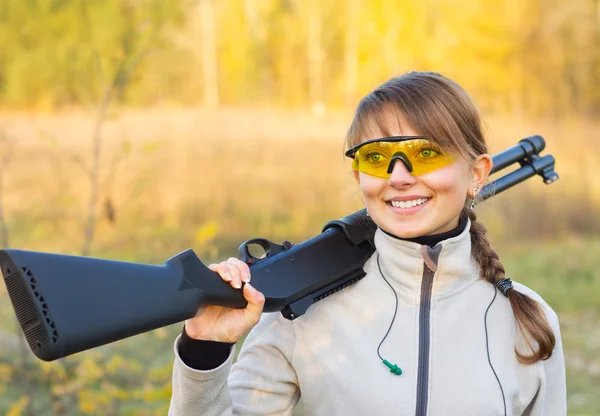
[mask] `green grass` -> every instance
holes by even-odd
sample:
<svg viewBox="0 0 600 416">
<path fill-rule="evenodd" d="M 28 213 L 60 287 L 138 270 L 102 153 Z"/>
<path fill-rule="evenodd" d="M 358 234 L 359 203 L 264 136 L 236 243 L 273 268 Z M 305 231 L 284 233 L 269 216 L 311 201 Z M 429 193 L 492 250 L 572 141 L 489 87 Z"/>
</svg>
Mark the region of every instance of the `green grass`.
<svg viewBox="0 0 600 416">
<path fill-rule="evenodd" d="M 569 239 L 551 242 L 528 244 L 517 244 L 498 250 L 509 277 L 524 284 L 538 293 L 557 312 L 561 326 L 561 333 L 567 369 L 567 385 L 569 416 L 600 415 L 600 325 L 600 272 L 597 262 L 600 257 L 600 239 Z"/>
<path fill-rule="evenodd" d="M 596 313 L 581 313 L 567 313 L 560 315 L 562 337 L 567 369 L 567 385 L 569 416 L 600 415 L 600 369 L 600 316 Z"/>
<path fill-rule="evenodd" d="M 561 241 L 538 243 L 530 243 L 526 245 L 515 245 L 498 250 L 501 259 L 505 267 L 507 276 L 514 280 L 522 283 L 539 293 L 557 313 L 577 313 L 583 310 L 600 313 L 600 270 L 597 263 L 600 256 L 600 240 L 594 239 L 568 239 Z"/>
</svg>

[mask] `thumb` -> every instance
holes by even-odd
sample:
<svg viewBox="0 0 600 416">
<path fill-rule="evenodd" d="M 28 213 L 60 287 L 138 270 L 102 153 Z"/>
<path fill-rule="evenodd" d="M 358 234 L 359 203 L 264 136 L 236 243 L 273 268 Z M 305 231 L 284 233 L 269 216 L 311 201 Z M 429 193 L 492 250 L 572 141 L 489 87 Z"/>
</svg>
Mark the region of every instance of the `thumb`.
<svg viewBox="0 0 600 416">
<path fill-rule="evenodd" d="M 265 299 L 264 295 L 248 283 L 246 283 L 243 288 L 243 294 L 248 303 L 245 309 L 247 313 L 251 320 L 257 323 L 264 307 Z"/>
</svg>

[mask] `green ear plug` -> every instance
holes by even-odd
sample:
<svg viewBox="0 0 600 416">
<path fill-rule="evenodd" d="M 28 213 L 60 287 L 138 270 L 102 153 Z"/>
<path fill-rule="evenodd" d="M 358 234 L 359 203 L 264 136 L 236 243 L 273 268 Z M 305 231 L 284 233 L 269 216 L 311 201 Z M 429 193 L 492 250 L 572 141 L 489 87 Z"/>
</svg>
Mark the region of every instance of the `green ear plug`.
<svg viewBox="0 0 600 416">
<path fill-rule="evenodd" d="M 383 362 L 386 366 L 390 368 L 390 372 L 394 373 L 396 375 L 400 375 L 402 374 L 402 370 L 395 364 L 391 364 L 389 361 L 385 360 L 383 360 Z"/>
</svg>

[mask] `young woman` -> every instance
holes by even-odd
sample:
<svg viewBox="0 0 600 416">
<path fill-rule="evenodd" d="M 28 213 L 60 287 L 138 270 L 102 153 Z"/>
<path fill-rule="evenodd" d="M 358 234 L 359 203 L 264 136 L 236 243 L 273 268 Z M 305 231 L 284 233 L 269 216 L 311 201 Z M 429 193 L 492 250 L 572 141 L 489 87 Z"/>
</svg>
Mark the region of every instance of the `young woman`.
<svg viewBox="0 0 600 416">
<path fill-rule="evenodd" d="M 357 283 L 311 306 L 305 315 L 291 322 L 278 313 L 261 315 L 265 297 L 251 286 L 248 266 L 235 258 L 209 266 L 234 287 L 241 288 L 249 306 L 241 311 L 212 306 L 202 307 L 195 318 L 186 321 L 182 335 L 176 340 L 170 415 L 290 415 L 301 396 L 306 415 L 379 415 L 566 415 L 565 368 L 557 315 L 534 291 L 505 277 L 505 269 L 488 241 L 485 227 L 475 219 L 474 202 L 492 168 L 475 106 L 462 88 L 444 76 L 428 72 L 412 72 L 387 82 L 361 100 L 347 135 L 348 152 L 368 213 L 378 227 L 375 236 L 376 251 L 363 267 L 367 275 Z M 236 363 L 232 365 L 235 344 L 251 327 Z"/>
</svg>

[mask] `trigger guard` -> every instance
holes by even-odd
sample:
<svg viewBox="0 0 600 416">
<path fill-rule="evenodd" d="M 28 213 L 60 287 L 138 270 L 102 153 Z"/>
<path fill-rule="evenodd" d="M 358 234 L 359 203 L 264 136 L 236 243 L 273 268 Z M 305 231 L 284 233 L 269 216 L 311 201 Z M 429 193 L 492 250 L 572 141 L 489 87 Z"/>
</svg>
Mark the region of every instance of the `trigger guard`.
<svg viewBox="0 0 600 416">
<path fill-rule="evenodd" d="M 240 256 L 240 260 L 244 261 L 246 264 L 251 265 L 262 259 L 252 256 L 249 251 L 247 247 L 251 244 L 256 244 L 265 250 L 265 258 L 269 256 L 271 253 L 273 245 L 271 242 L 263 238 L 255 238 L 247 241 L 240 245 L 238 252 Z"/>
</svg>

